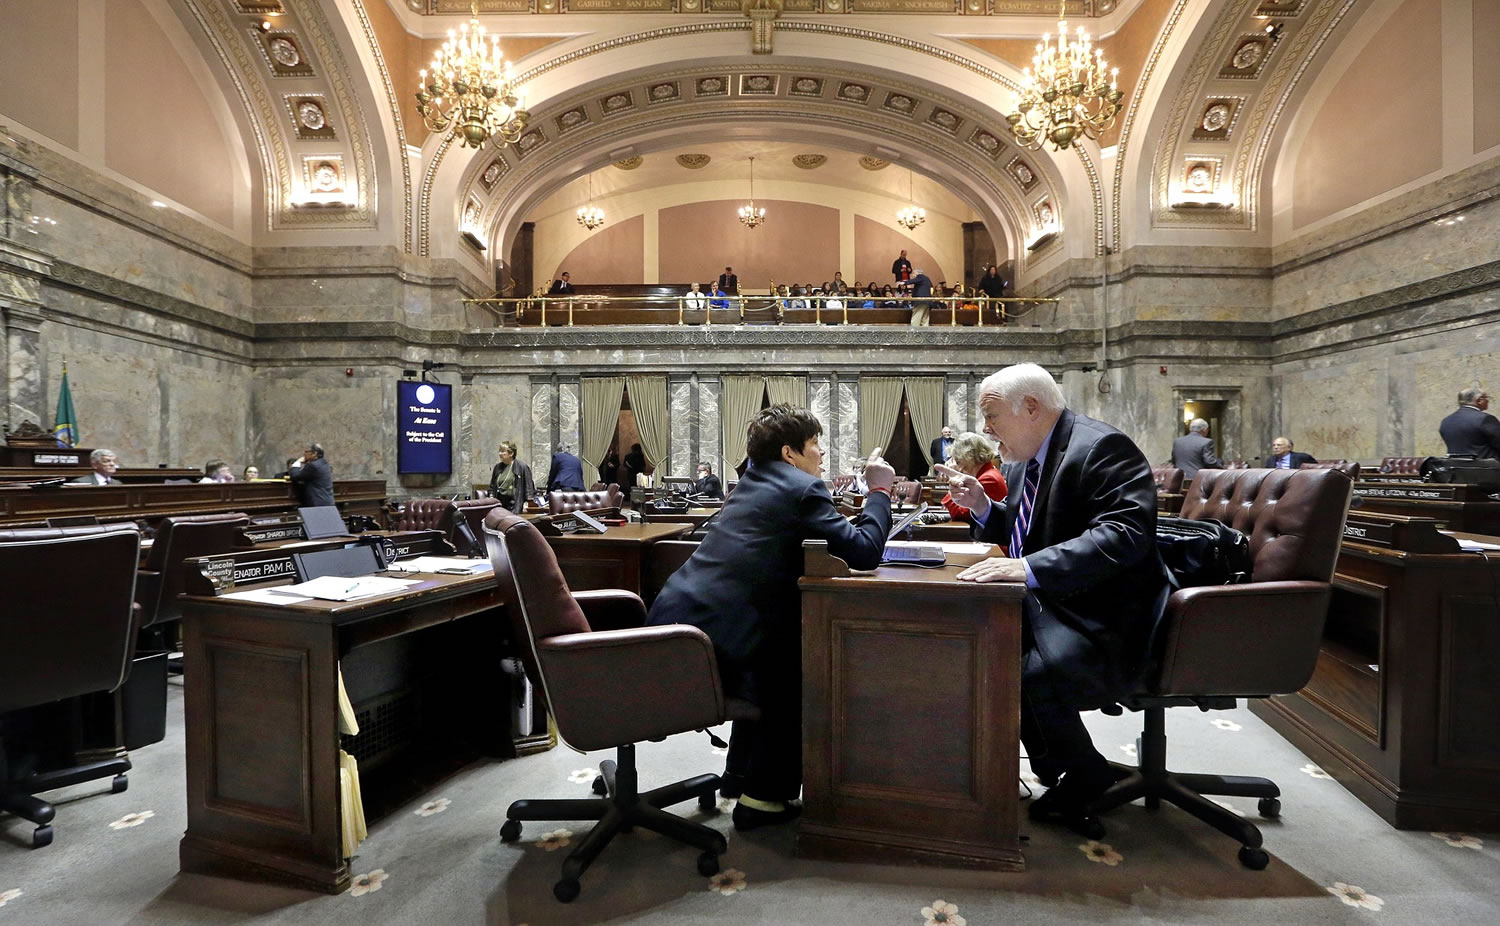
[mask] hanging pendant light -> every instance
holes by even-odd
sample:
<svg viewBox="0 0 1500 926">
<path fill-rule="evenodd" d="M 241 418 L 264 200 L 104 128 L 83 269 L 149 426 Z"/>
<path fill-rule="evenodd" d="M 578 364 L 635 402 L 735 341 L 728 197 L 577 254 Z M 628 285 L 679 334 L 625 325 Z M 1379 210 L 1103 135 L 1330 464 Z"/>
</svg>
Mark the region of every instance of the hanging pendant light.
<svg viewBox="0 0 1500 926">
<path fill-rule="evenodd" d="M 914 184 L 912 172 L 909 168 L 909 205 L 898 211 L 897 224 L 903 226 L 909 231 L 926 222 L 925 210 L 916 206 L 914 202 L 913 184 Z"/>
<path fill-rule="evenodd" d="M 740 207 L 738 211 L 739 221 L 748 228 L 754 229 L 766 220 L 766 209 L 762 207 L 756 207 L 754 199 L 753 180 L 753 164 L 755 159 L 752 155 L 749 159 L 750 163 L 750 197 L 748 203 Z"/>
<path fill-rule="evenodd" d="M 591 190 L 591 172 L 586 176 L 587 204 L 577 210 L 577 221 L 590 232 L 594 231 L 605 223 L 605 214 L 603 210 L 593 205 Z"/>
</svg>

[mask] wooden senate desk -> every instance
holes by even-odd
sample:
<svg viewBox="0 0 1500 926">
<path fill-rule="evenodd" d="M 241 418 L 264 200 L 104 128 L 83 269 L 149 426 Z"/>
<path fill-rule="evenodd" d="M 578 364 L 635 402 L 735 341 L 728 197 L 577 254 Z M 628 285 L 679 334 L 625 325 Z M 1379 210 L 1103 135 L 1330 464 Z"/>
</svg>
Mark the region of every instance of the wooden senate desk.
<svg viewBox="0 0 1500 926">
<path fill-rule="evenodd" d="M 852 573 L 818 541 L 805 543 L 806 575 L 800 582 L 803 603 L 804 807 L 797 831 L 798 853 L 813 857 L 890 863 L 913 862 L 972 868 L 1019 870 L 1025 866 L 1019 842 L 1018 799 L 1022 583 L 962 584 L 955 577 L 962 567 L 983 557 L 949 554 L 950 565 L 939 569 L 887 566 L 870 573 Z"/>
<path fill-rule="evenodd" d="M 648 586 L 650 547 L 659 541 L 674 539 L 691 531 L 693 525 L 688 523 L 661 523 L 633 524 L 611 526 L 605 534 L 577 533 L 547 537 L 570 589 L 576 591 L 612 588 L 624 589 L 640 595 Z"/>
<path fill-rule="evenodd" d="M 420 580 L 400 592 L 344 603 L 314 600 L 289 605 L 217 598 L 209 579 L 197 576 L 184 603 L 185 718 L 188 825 L 180 844 L 181 870 L 277 883 L 333 893 L 349 887 L 350 869 L 341 849 L 340 746 L 358 759 L 366 814 L 371 820 L 413 796 L 413 782 L 430 782 L 480 755 L 502 755 L 544 749 L 551 743 L 543 716 L 538 733 L 516 740 L 509 724 L 511 686 L 500 664 L 508 634 L 495 581 L 488 571 L 472 576 L 417 574 L 403 577 Z M 203 557 L 199 568 L 221 580 L 233 568 L 237 591 L 289 582 L 288 548 Z M 433 532 L 392 535 L 402 555 L 451 551 Z M 361 728 L 359 737 L 341 736 L 338 727 L 338 685 L 341 671 Z"/>
<path fill-rule="evenodd" d="M 1381 480 L 1359 480 L 1353 488 L 1354 503 L 1351 512 L 1372 512 L 1435 519 L 1442 528 L 1500 537 L 1500 493 L 1493 488 L 1466 484 L 1433 484 L 1403 480 L 1386 480 L 1383 476 Z"/>
<path fill-rule="evenodd" d="M 43 523 L 49 517 L 94 515 L 102 522 L 153 520 L 168 516 L 240 511 L 253 515 L 296 510 L 298 503 L 290 483 L 279 481 L 197 484 L 139 484 L 119 486 L 72 486 L 38 489 L 0 486 L 0 525 L 9 527 Z M 334 482 L 335 501 L 345 516 L 357 514 L 379 517 L 385 501 L 386 486 L 383 480 L 343 480 Z"/>
<path fill-rule="evenodd" d="M 1322 649 L 1311 681 L 1300 693 L 1250 702 L 1251 709 L 1380 815 L 1397 828 L 1465 832 L 1500 830 L 1500 711 L 1496 710 L 1495 673 L 1500 653 L 1500 552 L 1461 552 L 1456 539 L 1437 532 L 1434 520 L 1377 514 L 1360 509 L 1349 513 L 1344 544 L 1337 561 L 1332 601 Z"/>
</svg>

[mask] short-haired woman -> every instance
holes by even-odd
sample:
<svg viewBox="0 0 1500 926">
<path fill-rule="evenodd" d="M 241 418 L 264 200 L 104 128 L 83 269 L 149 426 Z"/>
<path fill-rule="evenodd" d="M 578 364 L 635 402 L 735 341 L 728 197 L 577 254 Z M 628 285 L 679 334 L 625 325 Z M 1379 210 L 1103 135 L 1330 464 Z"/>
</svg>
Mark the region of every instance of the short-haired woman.
<svg viewBox="0 0 1500 926">
<path fill-rule="evenodd" d="M 995 464 L 995 451 L 987 439 L 977 432 L 962 432 L 954 442 L 952 449 L 952 466 L 962 472 L 975 477 L 984 488 L 986 493 L 993 502 L 1000 503 L 1007 497 L 1008 489 L 1002 474 Z M 969 520 L 969 509 L 955 503 L 950 495 L 945 495 L 941 502 L 955 520 Z"/>
<path fill-rule="evenodd" d="M 517 514 L 522 513 L 525 503 L 536 491 L 530 466 L 518 458 L 516 444 L 511 441 L 502 441 L 498 447 L 499 462 L 493 467 L 489 488 L 490 496 L 500 501 L 505 508 Z"/>
</svg>

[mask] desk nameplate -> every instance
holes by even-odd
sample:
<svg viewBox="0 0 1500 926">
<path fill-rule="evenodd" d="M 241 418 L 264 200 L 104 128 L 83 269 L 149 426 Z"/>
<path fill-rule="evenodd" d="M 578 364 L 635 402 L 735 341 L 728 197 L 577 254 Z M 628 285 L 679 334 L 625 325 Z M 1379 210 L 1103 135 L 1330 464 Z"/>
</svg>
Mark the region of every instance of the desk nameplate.
<svg viewBox="0 0 1500 926">
<path fill-rule="evenodd" d="M 296 576 L 293 554 L 338 548 L 354 542 L 339 537 L 320 544 L 263 550 L 248 550 L 197 558 L 198 574 L 188 573 L 186 588 L 188 594 L 216 596 L 233 590 L 236 586 Z M 437 530 L 392 535 L 398 558 L 428 554 L 453 555 L 454 551 Z"/>
</svg>

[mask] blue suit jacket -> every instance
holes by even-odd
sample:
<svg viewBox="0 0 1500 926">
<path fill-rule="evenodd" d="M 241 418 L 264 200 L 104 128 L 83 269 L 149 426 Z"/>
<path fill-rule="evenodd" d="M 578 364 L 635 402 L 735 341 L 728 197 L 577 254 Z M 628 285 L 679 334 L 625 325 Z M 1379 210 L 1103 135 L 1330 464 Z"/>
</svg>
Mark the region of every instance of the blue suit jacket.
<svg viewBox="0 0 1500 926">
<path fill-rule="evenodd" d="M 1024 656 L 1023 679 L 1029 684 L 1047 685 L 1055 697 L 1083 708 L 1108 704 L 1134 691 L 1141 674 L 1150 664 L 1151 637 L 1170 592 L 1167 571 L 1156 551 L 1156 492 L 1149 461 L 1128 437 L 1109 425 L 1065 409 L 1054 429 L 1042 469 L 1024 554 L 1039 587 L 1023 605 L 1036 643 Z M 994 543 L 1008 543 L 1024 485 L 1025 463 L 1007 463 L 1002 469 L 1007 485 L 1015 488 L 1006 498 L 1004 517 L 991 515 L 976 536 Z"/>
<path fill-rule="evenodd" d="M 570 453 L 560 451 L 552 456 L 547 482 L 548 492 L 560 490 L 581 491 L 587 490 L 587 485 L 584 481 L 582 465 L 580 460 Z"/>
<path fill-rule="evenodd" d="M 782 461 L 752 464 L 740 480 L 698 550 L 674 573 L 652 605 L 648 624 L 687 623 L 706 631 L 721 656 L 743 665 L 755 661 L 764 648 L 794 653 L 800 651 L 801 601 L 797 581 L 803 574 L 803 539 L 826 539 L 831 553 L 855 568 L 872 568 L 879 563 L 891 522 L 889 497 L 880 492 L 867 497 L 861 513 L 852 523 L 838 512 L 825 482 Z"/>
</svg>

